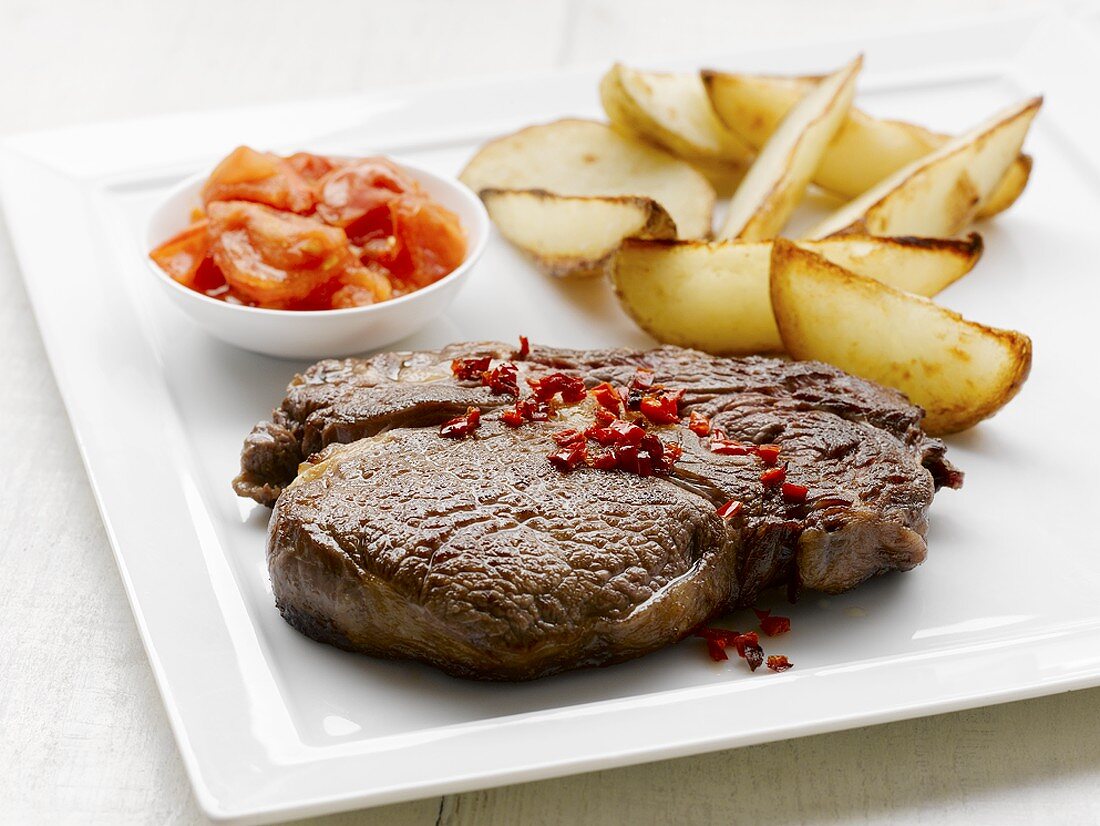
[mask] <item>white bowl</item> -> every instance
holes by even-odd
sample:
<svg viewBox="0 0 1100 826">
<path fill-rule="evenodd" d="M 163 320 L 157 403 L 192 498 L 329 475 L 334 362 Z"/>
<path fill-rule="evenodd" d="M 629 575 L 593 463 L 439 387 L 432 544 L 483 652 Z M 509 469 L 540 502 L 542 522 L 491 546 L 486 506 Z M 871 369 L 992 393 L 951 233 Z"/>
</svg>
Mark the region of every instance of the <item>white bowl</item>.
<svg viewBox="0 0 1100 826">
<path fill-rule="evenodd" d="M 315 311 L 272 310 L 232 304 L 209 297 L 179 284 L 150 259 L 146 261 L 166 297 L 210 334 L 226 342 L 251 351 L 284 358 L 307 359 L 343 356 L 380 348 L 414 332 L 447 309 L 482 254 L 489 236 L 489 220 L 481 200 L 463 184 L 408 163 L 394 163 L 416 180 L 431 197 L 457 215 L 467 235 L 467 254 L 462 264 L 439 281 L 401 297 L 363 307 Z M 147 253 L 188 226 L 192 209 L 201 206 L 200 190 L 209 173 L 200 173 L 174 187 L 152 213 L 146 231 Z"/>
</svg>

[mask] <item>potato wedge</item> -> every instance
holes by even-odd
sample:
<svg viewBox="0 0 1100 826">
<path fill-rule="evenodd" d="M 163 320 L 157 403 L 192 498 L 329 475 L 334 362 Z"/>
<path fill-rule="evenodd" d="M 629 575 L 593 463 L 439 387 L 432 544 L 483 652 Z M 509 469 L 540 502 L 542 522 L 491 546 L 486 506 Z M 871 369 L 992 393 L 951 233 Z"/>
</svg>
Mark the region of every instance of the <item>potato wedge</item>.
<svg viewBox="0 0 1100 826">
<path fill-rule="evenodd" d="M 757 240 L 774 238 L 784 226 L 803 195 L 824 153 L 843 121 L 851 104 L 857 76 L 862 64 L 862 57 L 821 81 L 794 106 L 764 146 L 731 200 L 727 220 L 718 237 Z"/>
<path fill-rule="evenodd" d="M 621 131 L 653 141 L 679 157 L 694 161 L 717 161 L 743 166 L 750 162 L 755 152 L 717 119 L 698 73 L 665 73 L 640 71 L 615 63 L 601 80 L 599 89 L 602 105 L 612 125 Z"/>
<path fill-rule="evenodd" d="M 813 179 L 814 183 L 844 198 L 855 198 L 901 168 L 947 143 L 951 138 L 911 123 L 876 118 L 852 106 L 844 123 L 824 155 Z M 704 86 L 719 119 L 753 148 L 762 148 L 789 110 L 819 81 L 820 77 L 788 77 L 734 74 L 705 70 L 701 73 Z M 1026 186 L 1031 167 L 1031 157 L 1021 154 L 985 201 L 979 205 L 977 217 L 984 218 L 1001 212 L 1013 203 Z"/>
<path fill-rule="evenodd" d="M 491 189 L 521 190 L 533 189 L 566 196 L 637 196 L 653 199 L 672 217 L 680 238 L 701 238 L 710 234 L 715 193 L 709 182 L 689 164 L 648 143 L 622 135 L 607 125 L 593 121 L 567 119 L 530 127 L 490 142 L 481 148 L 460 175 L 460 179 L 475 192 Z"/>
<path fill-rule="evenodd" d="M 832 214 L 808 234 L 812 239 L 847 233 L 941 237 L 956 234 L 973 220 L 979 203 L 986 199 L 1016 159 L 1031 124 L 1041 105 L 1041 98 L 1034 98 L 1003 110 L 969 132 L 951 140 L 933 152 L 901 169 Z"/>
<path fill-rule="evenodd" d="M 675 239 L 676 227 L 668 213 L 652 199 L 634 196 L 559 196 L 539 190 L 511 190 L 485 189 L 480 193 L 491 219 L 505 238 L 533 257 L 539 268 L 551 275 L 579 277 L 602 275 L 607 263 L 625 238 Z"/>
<path fill-rule="evenodd" d="M 907 237 L 842 236 L 815 241 L 797 241 L 799 246 L 822 255 L 827 259 L 857 274 L 872 278 L 897 289 L 927 297 L 933 297 L 970 271 L 981 257 L 984 243 L 978 233 L 972 233 L 964 239 Z"/>
<path fill-rule="evenodd" d="M 912 295 L 851 272 L 806 249 L 780 239 L 772 246 L 770 292 L 777 326 L 787 352 L 794 358 L 819 360 L 871 380 L 897 388 L 927 412 L 922 426 L 933 435 L 961 431 L 996 413 L 1016 395 L 1029 373 L 1032 350 L 1031 339 L 1019 332 L 996 329 L 975 323 L 922 297 Z"/>
<path fill-rule="evenodd" d="M 723 355 L 781 351 L 782 343 L 772 312 L 769 291 L 770 241 L 668 242 L 627 240 L 612 261 L 610 269 L 612 284 L 623 308 L 646 332 L 661 341 Z M 918 288 L 930 296 L 969 271 L 982 255 L 981 237 L 975 234 L 966 239 L 864 238 L 851 236 L 798 243 L 804 247 L 863 274 L 904 289 Z"/>
</svg>

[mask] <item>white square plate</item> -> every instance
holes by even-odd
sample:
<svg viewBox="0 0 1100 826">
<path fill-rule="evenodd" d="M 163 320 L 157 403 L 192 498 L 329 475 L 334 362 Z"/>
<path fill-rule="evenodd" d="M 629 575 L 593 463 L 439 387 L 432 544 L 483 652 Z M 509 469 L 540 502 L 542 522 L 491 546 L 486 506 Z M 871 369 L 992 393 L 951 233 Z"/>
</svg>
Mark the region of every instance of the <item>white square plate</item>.
<svg viewBox="0 0 1100 826">
<path fill-rule="evenodd" d="M 271 148 L 390 153 L 446 173 L 455 173 L 479 142 L 501 131 L 567 114 L 597 115 L 597 71 L 85 127 L 11 138 L 4 143 L 0 179 L 6 214 L 42 332 L 173 728 L 202 807 L 214 818 L 258 822 L 545 777 L 819 732 L 1100 684 L 1100 546 L 1087 518 L 1095 511 L 1098 464 L 1095 313 L 1100 305 L 1095 246 L 1100 202 L 1097 114 L 1087 80 L 1098 76 L 1090 42 L 1063 21 L 1027 20 L 709 61 L 720 66 L 788 72 L 820 71 L 865 49 L 868 66 L 858 100 L 873 110 L 956 132 L 1024 94 L 1045 91 L 1048 99 L 1028 142 L 1037 164 L 1030 189 L 1008 213 L 983 228 L 988 252 L 978 268 L 941 299 L 975 320 L 1026 330 L 1035 340 L 1034 373 L 1018 399 L 999 417 L 950 440 L 950 457 L 968 473 L 964 491 L 942 493 L 933 507 L 929 562 L 910 574 L 885 577 L 842 597 L 807 596 L 791 610 L 795 631 L 772 646 L 797 663 L 791 672 L 749 674 L 741 663 L 712 664 L 694 640 L 632 663 L 518 685 L 487 685 L 455 680 L 420 665 L 372 660 L 318 645 L 289 628 L 274 610 L 263 556 L 267 511 L 236 498 L 229 487 L 242 437 L 278 400 L 298 365 L 236 351 L 205 336 L 155 294 L 139 237 L 150 208 L 168 187 L 243 142 Z M 647 345 L 600 283 L 569 284 L 543 278 L 497 238 L 448 316 L 400 345 L 427 348 L 460 339 L 531 339 L 559 346 Z"/>
</svg>

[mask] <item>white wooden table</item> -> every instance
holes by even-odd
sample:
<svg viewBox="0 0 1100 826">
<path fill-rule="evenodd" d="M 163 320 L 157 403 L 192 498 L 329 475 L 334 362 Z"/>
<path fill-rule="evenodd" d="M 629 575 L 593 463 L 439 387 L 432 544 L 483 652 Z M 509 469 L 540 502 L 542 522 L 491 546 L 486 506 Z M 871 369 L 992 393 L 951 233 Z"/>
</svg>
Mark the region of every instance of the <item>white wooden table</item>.
<svg viewBox="0 0 1100 826">
<path fill-rule="evenodd" d="M 269 0 L 142 2 L 0 0 L 0 133 L 117 117 L 343 93 L 458 76 L 533 71 L 618 58 L 656 66 L 666 59 L 735 53 L 739 48 L 873 28 L 931 27 L 939 20 L 1036 8 L 1039 0 L 926 0 L 920 3 L 803 0 L 765 3 L 580 0 L 506 0 L 273 3 Z M 0 458 L 5 477 L 0 507 L 0 823 L 202 823 L 158 698 L 4 230 L 0 229 Z M 421 801 L 316 821 L 328 823 L 428 824 L 513 823 L 1055 823 L 1100 823 L 1100 739 L 1094 735 L 1100 712 L 1100 689 L 985 709 L 538 783 Z M 1085 2 L 1069 6 L 1100 32 L 1100 16 Z"/>
</svg>

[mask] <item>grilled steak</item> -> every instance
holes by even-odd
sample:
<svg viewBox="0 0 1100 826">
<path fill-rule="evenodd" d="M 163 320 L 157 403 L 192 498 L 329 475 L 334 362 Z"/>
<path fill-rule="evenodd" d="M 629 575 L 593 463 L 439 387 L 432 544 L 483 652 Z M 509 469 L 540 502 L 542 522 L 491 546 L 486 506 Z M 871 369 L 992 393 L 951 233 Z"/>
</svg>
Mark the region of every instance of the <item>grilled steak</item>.
<svg viewBox="0 0 1100 826">
<path fill-rule="evenodd" d="M 653 371 L 655 382 L 684 391 L 681 413 L 700 412 L 733 440 L 779 446 L 790 482 L 809 489 L 804 502 L 761 484 L 761 462 L 753 455 L 717 455 L 708 439 L 678 425 L 655 429 L 681 445 L 684 453 L 668 475 L 641 476 L 583 466 L 563 474 L 547 462 L 557 433 L 590 425 L 594 401 L 566 407 L 552 420 L 507 428 L 499 417 L 516 399 L 454 378 L 451 359 L 481 356 L 509 359 L 511 349 L 497 344 L 464 344 L 433 352 L 384 354 L 365 360 L 322 361 L 294 379 L 280 408 L 247 437 L 235 489 L 275 508 L 267 552 L 278 607 L 291 624 L 316 639 L 369 654 L 425 660 L 455 675 L 492 679 L 527 679 L 570 668 L 621 661 L 672 643 L 712 616 L 753 602 L 764 588 L 784 584 L 836 593 L 884 571 L 909 569 L 925 558 L 926 511 L 938 486 L 959 487 L 962 475 L 945 460 L 943 444 L 920 431 L 921 411 L 896 393 L 824 365 L 759 358 L 723 359 L 681 349 L 574 351 L 535 348 L 519 365 L 522 380 L 560 371 L 581 377 L 589 388 L 605 381 L 623 387 L 640 367 Z M 437 425 L 470 407 L 482 410 L 482 426 L 463 440 L 443 439 Z M 715 509 L 731 499 L 744 505 L 736 519 L 722 519 Z"/>
</svg>

